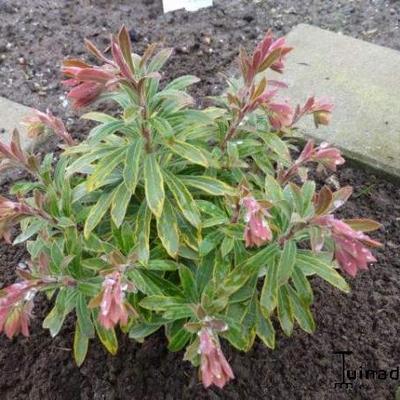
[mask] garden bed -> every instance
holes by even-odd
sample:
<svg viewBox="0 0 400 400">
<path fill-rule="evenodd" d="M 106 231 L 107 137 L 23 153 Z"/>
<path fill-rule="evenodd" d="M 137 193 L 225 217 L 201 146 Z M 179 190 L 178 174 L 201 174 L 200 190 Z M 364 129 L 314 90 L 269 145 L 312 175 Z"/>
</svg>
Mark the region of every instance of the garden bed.
<svg viewBox="0 0 400 400">
<path fill-rule="evenodd" d="M 345 217 L 371 217 L 385 225 L 375 236 L 387 246 L 377 252 L 378 263 L 349 281 L 353 291 L 347 295 L 336 291 L 317 279 L 313 281 L 316 299 L 313 309 L 317 325 L 317 332 L 312 337 L 297 329 L 290 340 L 279 333 L 275 352 L 258 343 L 249 354 L 239 353 L 225 346 L 226 353 L 237 378 L 222 391 L 214 388 L 205 391 L 198 379 L 196 370 L 187 362 L 182 361 L 183 353 L 168 353 L 163 335 L 155 334 L 141 346 L 121 335 L 118 356 L 109 356 L 97 341 L 92 341 L 87 359 L 80 369 L 75 366 L 71 352 L 74 320 L 70 319 L 57 338 L 53 339 L 40 325 L 50 305 L 44 298 L 36 301 L 30 339 L 19 337 L 11 341 L 0 336 L 0 396 L 5 399 L 169 399 L 192 398 L 263 399 L 267 398 L 288 399 L 304 398 L 317 399 L 393 399 L 399 381 L 385 380 L 365 380 L 357 382 L 351 393 L 333 388 L 340 374 L 338 358 L 331 352 L 335 350 L 350 350 L 349 364 L 356 370 L 360 365 L 376 369 L 392 369 L 400 364 L 400 347 L 398 341 L 400 302 L 400 188 L 364 172 L 344 167 L 338 174 L 339 183 L 354 185 L 355 193 L 345 209 Z M 396 48 L 400 46 L 388 33 L 399 14 L 395 4 L 386 6 L 387 2 L 374 2 L 362 10 L 341 1 L 332 10 L 321 1 L 300 9 L 293 0 L 280 7 L 281 2 L 219 1 L 216 8 L 189 14 L 179 12 L 163 16 L 160 1 L 143 0 L 143 5 L 133 7 L 129 1 L 114 3 L 82 1 L 80 6 L 71 6 L 71 2 L 59 1 L 49 9 L 48 1 L 36 1 L 28 7 L 19 2 L 0 1 L 1 37 L 6 39 L 3 62 L 0 66 L 1 81 L 0 95 L 44 110 L 48 106 L 61 115 L 74 116 L 64 107 L 63 90 L 59 83 L 58 64 L 53 60 L 83 54 L 82 39 L 87 36 L 103 46 L 106 32 L 116 31 L 122 21 L 135 30 L 131 34 L 140 52 L 150 41 L 159 40 L 178 49 L 166 68 L 166 79 L 186 73 L 194 74 L 203 79 L 193 92 L 196 97 L 215 94 L 220 90 L 222 81 L 217 72 L 231 70 L 238 43 L 250 47 L 269 26 L 279 33 L 284 33 L 295 23 L 307 22 L 341 31 L 343 20 L 352 35 Z M 22 246 L 13 247 L 0 243 L 0 283 L 9 284 L 15 280 L 14 267 L 27 256 Z M 84 132 L 84 123 L 69 121 L 78 136 Z M 0 191 L 6 193 L 6 184 Z"/>
</svg>

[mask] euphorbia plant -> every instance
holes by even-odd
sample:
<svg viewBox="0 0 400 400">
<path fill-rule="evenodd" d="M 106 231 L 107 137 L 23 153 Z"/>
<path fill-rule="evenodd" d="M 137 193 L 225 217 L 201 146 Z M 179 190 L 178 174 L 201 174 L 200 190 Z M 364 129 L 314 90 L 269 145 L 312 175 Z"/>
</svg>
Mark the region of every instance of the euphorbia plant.
<svg viewBox="0 0 400 400">
<path fill-rule="evenodd" d="M 326 186 L 317 191 L 315 181 L 307 179 L 307 167 L 317 164 L 319 169 L 335 171 L 344 161 L 338 150 L 325 144 L 317 146 L 310 140 L 294 161 L 291 155 L 296 139 L 295 122 L 307 115 L 313 115 L 316 126 L 329 123 L 333 105 L 312 97 L 296 109 L 277 99 L 284 83 L 267 79 L 268 70 L 283 71 L 285 55 L 291 51 L 283 39 L 274 40 L 269 32 L 250 57 L 243 49 L 239 54 L 240 78 L 228 81 L 227 92 L 214 100 L 214 106 L 200 110 L 193 108 L 193 100 L 185 89 L 199 80 L 193 76 L 183 76 L 163 85 L 159 71 L 173 52 L 169 49 L 156 52 L 156 46 L 150 45 L 142 56 L 133 53 L 127 30 L 123 28 L 111 41 L 111 56 L 105 55 L 90 42 L 85 42 L 89 52 L 99 60 L 100 66 L 93 66 L 78 60 L 67 60 L 63 67 L 73 106 L 80 109 L 102 100 L 117 102 L 119 112 L 114 116 L 99 112 L 85 113 L 83 118 L 98 122 L 83 142 L 75 142 L 60 119 L 49 113 L 38 112 L 26 121 L 30 135 L 41 135 L 43 130 L 51 130 L 63 140 L 62 152 L 54 166 L 52 153 L 42 160 L 21 150 L 17 131 L 9 145 L 0 145 L 1 167 L 20 166 L 32 175 L 33 181 L 16 183 L 12 188 L 13 201 L 0 196 L 0 236 L 10 242 L 13 235 L 12 227 L 18 223 L 21 231 L 13 243 L 25 242 L 31 258 L 17 269 L 20 280 L 0 292 L 0 329 L 10 337 L 20 332 L 27 335 L 35 294 L 41 291 L 54 301 L 54 306 L 42 324 L 53 336 L 57 335 L 67 314 L 76 313 L 74 355 L 78 366 L 84 361 L 90 339 L 97 335 L 108 351 L 116 355 L 118 347 L 116 332 L 118 327 L 131 338 L 139 342 L 163 327 L 171 352 L 186 349 L 184 358 L 199 366 L 204 387 L 213 384 L 222 387 L 234 374 L 221 349 L 221 337 L 239 350 L 248 351 L 257 337 L 270 348 L 275 347 L 275 330 L 279 324 L 286 335 L 291 335 L 295 324 L 310 334 L 316 327 L 310 308 L 314 300 L 310 279 L 315 274 L 344 292 L 350 290 L 340 271 L 352 276 L 375 260 L 368 247 L 380 245 L 364 233 L 378 228 L 379 224 L 368 219 L 340 220 L 334 213 L 351 195 L 351 187 L 345 187 L 333 192 Z"/>
</svg>

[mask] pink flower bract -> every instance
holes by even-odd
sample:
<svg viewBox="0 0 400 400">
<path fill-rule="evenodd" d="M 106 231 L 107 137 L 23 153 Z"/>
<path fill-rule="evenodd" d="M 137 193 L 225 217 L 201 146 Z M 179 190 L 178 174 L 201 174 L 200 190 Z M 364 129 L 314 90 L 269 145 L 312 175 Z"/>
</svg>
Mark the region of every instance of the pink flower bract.
<svg viewBox="0 0 400 400">
<path fill-rule="evenodd" d="M 317 162 L 325 167 L 330 170 L 335 172 L 337 170 L 337 166 L 345 163 L 345 159 L 342 157 L 341 152 L 337 149 L 333 147 L 329 147 L 329 145 L 324 142 L 317 148 L 312 156 L 312 161 Z"/>
<path fill-rule="evenodd" d="M 314 222 L 315 224 L 327 227 L 331 232 L 332 237 L 335 243 L 335 258 L 343 270 L 348 274 L 353 277 L 356 275 L 359 269 L 366 270 L 369 263 L 376 262 L 376 258 L 371 253 L 367 246 L 377 247 L 382 245 L 380 243 L 372 239 L 363 232 L 352 229 L 349 225 L 342 221 L 337 219 L 332 215 L 327 215 L 325 216 L 317 217 Z"/>
<path fill-rule="evenodd" d="M 267 106 L 270 112 L 269 116 L 269 120 L 273 128 L 277 130 L 281 130 L 286 127 L 290 126 L 293 118 L 293 111 L 290 105 L 286 103 L 271 103 Z"/>
<path fill-rule="evenodd" d="M 121 275 L 119 272 L 115 272 L 106 276 L 103 283 L 103 289 L 101 293 L 101 297 L 99 318 L 99 322 L 107 329 L 113 328 L 117 324 L 119 323 L 124 326 L 128 323 L 128 310 L 125 304 L 125 295 L 121 283 Z"/>
<path fill-rule="evenodd" d="M 72 88 L 67 96 L 72 100 L 74 108 L 80 108 L 85 107 L 94 102 L 106 88 L 107 83 L 115 79 L 115 75 L 108 65 L 104 65 L 103 67 L 92 67 L 88 65 L 82 65 L 81 62 L 70 60 L 65 63 L 62 69 L 63 73 L 69 78 L 63 84 Z"/>
<path fill-rule="evenodd" d="M 202 328 L 199 333 L 200 341 L 199 351 L 201 358 L 200 372 L 202 381 L 205 388 L 207 388 L 213 384 L 221 388 L 231 379 L 234 379 L 234 374 L 222 351 L 218 342 L 209 328 Z"/>
<path fill-rule="evenodd" d="M 36 281 L 24 281 L 22 282 L 14 283 L 3 290 L 4 295 L 0 296 L 0 332 L 3 330 L 7 337 L 11 338 L 15 335 L 21 333 L 25 336 L 29 336 L 29 320 L 33 306 L 33 297 L 36 289 L 32 288 L 36 285 Z"/>
<path fill-rule="evenodd" d="M 73 146 L 74 142 L 71 136 L 66 129 L 65 125 L 60 118 L 54 116 L 49 109 L 45 113 L 35 109 L 35 114 L 24 119 L 24 123 L 27 127 L 28 131 L 28 135 L 32 137 L 36 137 L 42 133 L 46 127 L 53 131 L 55 135 L 62 139 L 65 143 Z"/>
<path fill-rule="evenodd" d="M 247 196 L 242 199 L 242 204 L 246 209 L 246 213 L 245 217 L 246 221 L 246 225 L 244 234 L 244 238 L 246 243 L 246 247 L 251 247 L 255 246 L 259 247 L 272 239 L 272 233 L 266 220 L 267 212 L 252 196 Z"/>
<path fill-rule="evenodd" d="M 333 110 L 334 106 L 332 103 L 327 100 L 323 99 L 316 99 L 313 97 L 309 97 L 303 107 L 297 106 L 296 110 L 294 115 L 292 124 L 294 124 L 303 116 L 309 114 L 313 114 L 315 126 L 317 127 L 320 125 L 329 125 L 331 118 L 331 114 Z"/>
</svg>

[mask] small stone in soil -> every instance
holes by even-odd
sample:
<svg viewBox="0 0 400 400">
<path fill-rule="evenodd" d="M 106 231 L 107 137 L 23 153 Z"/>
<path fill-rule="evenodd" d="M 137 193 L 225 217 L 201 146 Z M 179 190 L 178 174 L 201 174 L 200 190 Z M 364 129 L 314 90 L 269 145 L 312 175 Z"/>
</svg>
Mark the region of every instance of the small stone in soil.
<svg viewBox="0 0 400 400">
<path fill-rule="evenodd" d="M 132 27 L 129 31 L 129 35 L 132 42 L 137 42 L 139 39 L 139 33 L 133 28 Z"/>
</svg>

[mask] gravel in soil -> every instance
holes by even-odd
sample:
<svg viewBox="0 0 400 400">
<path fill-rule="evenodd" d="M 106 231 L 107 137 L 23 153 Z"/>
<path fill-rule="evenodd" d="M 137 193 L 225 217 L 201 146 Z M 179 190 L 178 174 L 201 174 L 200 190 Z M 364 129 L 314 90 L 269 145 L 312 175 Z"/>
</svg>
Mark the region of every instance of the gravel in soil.
<svg viewBox="0 0 400 400">
<path fill-rule="evenodd" d="M 398 342 L 400 303 L 400 188 L 362 171 L 343 167 L 338 177 L 342 185 L 350 184 L 355 187 L 355 194 L 342 214 L 347 217 L 371 217 L 383 223 L 384 228 L 375 236 L 386 245 L 378 254 L 378 263 L 351 281 L 352 292 L 347 295 L 338 292 L 319 280 L 314 279 L 315 297 L 314 312 L 318 330 L 312 337 L 296 329 L 292 339 L 279 334 L 275 351 L 268 350 L 258 342 L 250 353 L 244 354 L 225 346 L 226 354 L 236 374 L 236 380 L 222 391 L 215 388 L 205 391 L 199 383 L 196 371 L 186 362 L 182 361 L 182 353 L 168 353 L 162 334 L 155 334 L 142 346 L 121 336 L 118 357 L 111 357 L 95 340 L 91 345 L 87 360 L 79 370 L 74 364 L 71 353 L 74 320 L 70 317 L 60 335 L 53 340 L 41 327 L 41 321 L 49 310 L 50 303 L 43 297 L 36 301 L 30 339 L 19 337 L 11 341 L 0 336 L 0 398 L 8 400 L 171 399 L 389 399 L 393 398 L 399 381 L 385 380 L 358 380 L 352 392 L 334 390 L 334 383 L 339 378 L 338 361 L 332 354 L 333 350 L 352 350 L 348 363 L 355 368 L 361 365 L 377 369 L 396 368 L 400 363 L 400 346 Z M 215 0 L 216 7 L 189 14 L 180 10 L 163 16 L 161 0 L 119 1 L 19 0 L 0 0 L 0 95 L 43 110 L 50 106 L 55 113 L 67 118 L 67 123 L 77 137 L 83 136 L 87 127 L 67 106 L 59 74 L 60 61 L 66 57 L 81 57 L 84 53 L 83 38 L 88 37 L 105 49 L 110 32 L 115 32 L 123 22 L 129 27 L 136 48 L 140 52 L 149 42 L 157 41 L 177 49 L 165 72 L 165 80 L 189 73 L 199 76 L 202 80 L 192 92 L 198 98 L 219 93 L 224 79 L 217 74 L 222 71 L 231 71 L 238 46 L 252 47 L 270 26 L 277 34 L 285 34 L 296 24 L 305 22 L 400 50 L 399 20 L 400 6 L 399 1 L 379 1 L 269 0 L 259 1 Z M 0 282 L 5 285 L 13 282 L 15 265 L 27 257 L 23 246 L 13 247 L 0 243 Z M 6 183 L 1 189 L 3 195 L 8 187 Z M 46 149 L 54 149 L 54 141 Z"/>
</svg>

